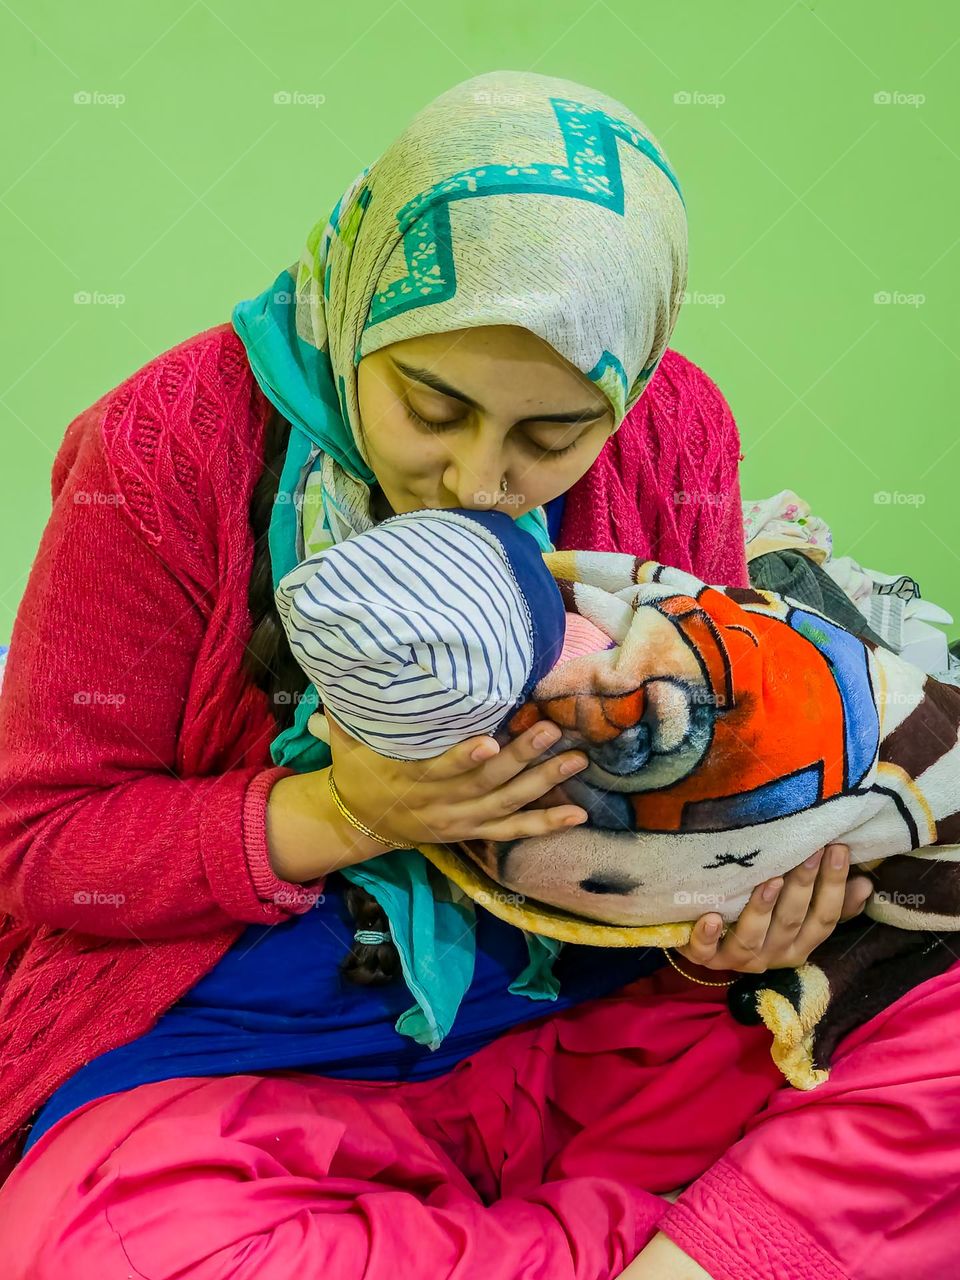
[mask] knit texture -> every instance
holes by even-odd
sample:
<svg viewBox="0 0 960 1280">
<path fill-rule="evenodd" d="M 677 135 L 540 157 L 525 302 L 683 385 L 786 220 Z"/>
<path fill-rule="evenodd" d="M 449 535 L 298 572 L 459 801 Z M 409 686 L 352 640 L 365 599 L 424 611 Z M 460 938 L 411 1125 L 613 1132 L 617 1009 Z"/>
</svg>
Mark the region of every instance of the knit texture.
<svg viewBox="0 0 960 1280">
<path fill-rule="evenodd" d="M 687 571 L 714 585 L 748 585 L 738 471 L 741 459 L 739 434 L 728 404 L 714 382 L 678 352 L 668 349 L 644 394 L 588 472 L 568 492 L 558 547 L 624 552 L 644 556 Z"/>
<path fill-rule="evenodd" d="M 147 364 L 77 417 L 67 428 L 52 470 L 52 507 L 15 621 L 0 702 L 0 1088 L 0 1181 L 10 1172 L 31 1115 L 81 1064 L 147 1031 L 178 998 L 212 968 L 248 925 L 278 922 L 309 909 L 323 878 L 299 886 L 275 877 L 268 859 L 264 815 L 269 789 L 291 770 L 272 766 L 268 747 L 277 727 L 267 697 L 246 677 L 241 664 L 251 625 L 247 594 L 254 547 L 247 509 L 262 466 L 263 433 L 269 407 L 250 373 L 241 341 L 225 323 L 196 335 Z M 748 586 L 738 483 L 739 437 L 729 409 L 714 384 L 693 364 L 669 349 L 644 394 L 591 468 L 568 494 L 558 545 L 627 551 L 686 568 L 713 583 Z"/>
</svg>

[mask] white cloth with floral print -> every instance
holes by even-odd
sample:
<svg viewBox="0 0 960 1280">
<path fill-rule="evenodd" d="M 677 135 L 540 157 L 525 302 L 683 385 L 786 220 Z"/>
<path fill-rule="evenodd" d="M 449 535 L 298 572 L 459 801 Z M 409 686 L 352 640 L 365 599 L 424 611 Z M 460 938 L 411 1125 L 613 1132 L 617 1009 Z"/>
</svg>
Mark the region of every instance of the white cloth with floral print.
<svg viewBox="0 0 960 1280">
<path fill-rule="evenodd" d="M 747 500 L 742 503 L 747 561 L 771 551 L 789 549 L 801 552 L 820 564 L 829 559 L 832 551 L 832 534 L 826 521 L 812 514 L 809 504 L 792 490 L 787 489 L 763 500 Z"/>
</svg>

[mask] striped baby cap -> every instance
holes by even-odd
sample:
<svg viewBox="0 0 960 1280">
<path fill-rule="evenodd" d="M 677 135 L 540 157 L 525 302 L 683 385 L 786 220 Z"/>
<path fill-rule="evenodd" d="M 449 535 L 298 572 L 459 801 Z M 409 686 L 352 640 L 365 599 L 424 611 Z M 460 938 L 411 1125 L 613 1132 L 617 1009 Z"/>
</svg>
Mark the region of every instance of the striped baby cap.
<svg viewBox="0 0 960 1280">
<path fill-rule="evenodd" d="M 472 736 L 494 732 L 560 658 L 564 643 L 566 615 L 559 587 L 546 566 L 537 540 L 504 512 L 455 509 L 423 509 L 391 517 L 302 561 L 279 581 L 275 601 L 294 656 L 317 689 L 322 706 L 351 735 L 385 756 L 400 759 L 427 759 Z"/>
</svg>

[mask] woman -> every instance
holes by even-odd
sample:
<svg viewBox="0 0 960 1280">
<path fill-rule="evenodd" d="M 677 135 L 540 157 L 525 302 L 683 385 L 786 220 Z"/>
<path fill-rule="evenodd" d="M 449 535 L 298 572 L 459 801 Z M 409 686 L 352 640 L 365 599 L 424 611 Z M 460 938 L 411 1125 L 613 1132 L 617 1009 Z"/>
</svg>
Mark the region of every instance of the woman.
<svg viewBox="0 0 960 1280">
<path fill-rule="evenodd" d="M 390 854 L 422 840 L 545 832 L 580 814 L 551 795 L 574 751 L 541 762 L 540 725 L 496 754 L 493 739 L 470 739 L 431 761 L 402 767 L 334 734 L 334 768 L 309 768 L 307 683 L 282 641 L 271 584 L 290 556 L 340 539 L 396 510 L 501 502 L 541 538 L 654 555 L 714 581 L 745 581 L 734 429 L 713 385 L 667 346 L 685 283 L 685 228 L 678 186 L 658 145 L 622 105 L 580 85 L 503 72 L 466 82 L 427 106 L 312 234 L 291 296 L 285 278 L 222 325 L 159 357 L 71 423 L 53 469 L 54 506 L 14 630 L 0 712 L 5 987 L 0 1128 L 13 1167 L 0 1192 L 0 1241 L 8 1277 L 59 1275 L 437 1277 L 893 1276 L 945 1274 L 958 1176 L 948 1133 L 959 1109 L 940 1086 L 950 1047 L 931 1046 L 932 1021 L 958 1003 L 950 973 L 923 985 L 841 1045 L 829 1084 L 806 1096 L 783 1088 L 762 1029 L 737 1026 L 725 1012 L 721 971 L 797 963 L 863 898 L 831 856 L 763 888 L 722 942 L 701 926 L 686 954 L 693 982 L 649 954 L 566 947 L 555 963 L 558 992 L 529 972 L 519 932 L 478 910 L 473 977 L 453 1024 L 425 1037 L 386 902 L 408 904 L 423 886 L 399 882 L 377 899 L 340 873 L 363 867 L 382 889 Z M 582 198 L 536 188 L 536 163 L 510 165 L 515 182 L 484 189 L 499 160 L 548 158 L 553 183 L 578 182 Z M 420 192 L 469 190 L 450 222 L 417 223 Z M 913 1149 L 910 1196 L 902 1189 L 897 1142 Z M 434 978 L 462 952 L 449 935 Z M 411 275 L 431 304 L 405 293 Z M 437 898 L 435 945 L 447 920 Z"/>
</svg>

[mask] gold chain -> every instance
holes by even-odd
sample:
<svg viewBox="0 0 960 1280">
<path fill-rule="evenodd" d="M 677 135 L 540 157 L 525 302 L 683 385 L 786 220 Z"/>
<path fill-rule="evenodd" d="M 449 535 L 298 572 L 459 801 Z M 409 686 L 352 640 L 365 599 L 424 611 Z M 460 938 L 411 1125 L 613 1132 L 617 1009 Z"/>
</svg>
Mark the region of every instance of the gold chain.
<svg viewBox="0 0 960 1280">
<path fill-rule="evenodd" d="M 340 795 L 333 776 L 333 768 L 331 767 L 328 774 L 329 787 L 337 809 L 352 825 L 366 835 L 388 846 L 392 849 L 399 847 L 392 839 L 382 836 L 362 822 L 347 808 Z"/>
<path fill-rule="evenodd" d="M 661 947 L 669 963 L 674 969 L 688 980 L 697 984 L 713 987 L 727 987 L 733 984 L 737 979 L 733 979 L 728 981 L 708 981 L 699 979 L 687 973 L 679 966 L 670 954 L 670 948 Z"/>
</svg>

